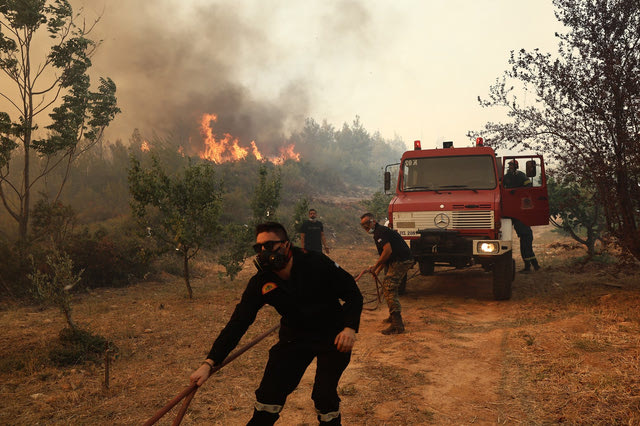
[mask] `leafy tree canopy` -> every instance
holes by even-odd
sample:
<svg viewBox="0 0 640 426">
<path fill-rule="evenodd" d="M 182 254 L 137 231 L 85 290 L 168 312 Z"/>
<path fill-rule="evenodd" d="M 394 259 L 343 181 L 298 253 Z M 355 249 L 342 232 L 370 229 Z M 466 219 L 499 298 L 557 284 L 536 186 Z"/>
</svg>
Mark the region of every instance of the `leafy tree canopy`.
<svg viewBox="0 0 640 426">
<path fill-rule="evenodd" d="M 131 196 L 131 206 L 134 216 L 138 218 L 144 230 L 150 235 L 162 242 L 169 249 L 175 249 L 181 253 L 184 263 L 184 276 L 190 299 L 192 294 L 189 278 L 188 262 L 202 248 L 211 246 L 219 228 L 218 218 L 221 210 L 222 189 L 220 183 L 216 180 L 213 165 L 207 162 L 189 165 L 182 171 L 182 175 L 169 176 L 163 169 L 158 160 L 154 156 L 151 168 L 145 170 L 136 158 L 132 156 L 129 172 L 129 188 Z"/>
<path fill-rule="evenodd" d="M 114 81 L 102 77 L 96 91 L 92 91 L 88 70 L 91 66 L 91 57 L 98 44 L 86 37 L 93 26 L 77 25 L 78 17 L 67 0 L 1 0 L 0 5 L 0 68 L 4 74 L 4 80 L 0 79 L 2 89 L 0 96 L 7 101 L 11 111 L 0 111 L 0 198 L 5 208 L 18 225 L 20 238 L 24 240 L 27 235 L 33 185 L 59 166 L 67 170 L 52 201 L 58 201 L 71 164 L 83 152 L 91 148 L 100 138 L 105 128 L 119 111 L 116 102 Z M 39 63 L 34 56 L 36 36 L 40 42 L 45 29 L 48 36 L 48 50 Z M 38 131 L 38 121 L 46 131 Z M 14 168 L 22 173 L 9 173 Z M 39 118 L 48 111 L 48 118 Z"/>
<path fill-rule="evenodd" d="M 640 231 L 638 227 L 640 218 L 640 127 L 638 111 L 640 107 L 640 8 L 637 0 L 554 0 L 557 18 L 567 29 L 566 33 L 558 34 L 559 48 L 556 54 L 544 53 L 539 50 L 512 52 L 509 62 L 510 67 L 490 89 L 488 98 L 479 100 L 482 106 L 506 108 L 510 121 L 505 123 L 486 123 L 484 131 L 470 132 L 469 136 L 484 136 L 488 144 L 509 149 L 530 150 L 548 153 L 555 161 L 559 175 L 568 174 L 579 177 L 582 186 L 594 188 L 596 201 L 603 209 L 608 229 L 636 258 L 640 260 Z"/>
</svg>

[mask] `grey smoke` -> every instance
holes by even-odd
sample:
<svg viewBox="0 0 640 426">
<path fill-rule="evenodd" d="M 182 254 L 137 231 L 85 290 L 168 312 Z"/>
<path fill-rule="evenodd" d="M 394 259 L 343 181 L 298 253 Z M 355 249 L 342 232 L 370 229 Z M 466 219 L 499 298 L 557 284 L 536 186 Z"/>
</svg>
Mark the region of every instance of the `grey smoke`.
<svg viewBox="0 0 640 426">
<path fill-rule="evenodd" d="M 112 141 L 120 139 L 126 142 L 137 127 L 146 139 L 155 134 L 165 137 L 170 135 L 181 143 L 190 139 L 189 155 L 203 148 L 198 126 L 202 113 L 216 113 L 219 121 L 213 128 L 218 135 L 229 133 L 238 138 L 243 147 L 255 139 L 262 152 L 268 154 L 275 152 L 293 126 L 302 124 L 308 115 L 309 103 L 308 82 L 299 79 L 283 85 L 277 96 L 267 99 L 259 99 L 246 87 L 239 82 L 237 76 L 244 67 L 266 67 L 278 61 L 279 49 L 270 44 L 268 34 L 263 33 L 263 29 L 247 24 L 234 10 L 234 2 L 215 3 L 202 1 L 198 7 L 185 9 L 181 0 L 134 0 L 73 1 L 74 8 L 83 7 L 88 20 L 102 13 L 102 19 L 90 37 L 104 40 L 93 59 L 94 65 L 92 71 L 95 80 L 98 76 L 109 76 L 116 82 L 121 113 L 108 129 L 107 136 Z"/>
</svg>

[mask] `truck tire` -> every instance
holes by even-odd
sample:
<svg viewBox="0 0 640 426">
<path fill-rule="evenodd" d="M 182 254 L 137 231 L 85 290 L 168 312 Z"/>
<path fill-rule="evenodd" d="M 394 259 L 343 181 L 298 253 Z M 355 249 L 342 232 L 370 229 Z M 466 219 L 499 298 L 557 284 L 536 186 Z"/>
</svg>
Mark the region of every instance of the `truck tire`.
<svg viewBox="0 0 640 426">
<path fill-rule="evenodd" d="M 511 298 L 512 290 L 512 284 L 514 277 L 515 266 L 512 257 L 512 252 L 505 253 L 497 258 L 493 266 L 493 294 L 495 300 L 508 300 Z"/>
<path fill-rule="evenodd" d="M 417 263 L 419 263 L 419 268 L 421 275 L 427 276 L 432 275 L 433 275 L 435 266 L 433 261 L 425 260 L 421 260 Z"/>
</svg>

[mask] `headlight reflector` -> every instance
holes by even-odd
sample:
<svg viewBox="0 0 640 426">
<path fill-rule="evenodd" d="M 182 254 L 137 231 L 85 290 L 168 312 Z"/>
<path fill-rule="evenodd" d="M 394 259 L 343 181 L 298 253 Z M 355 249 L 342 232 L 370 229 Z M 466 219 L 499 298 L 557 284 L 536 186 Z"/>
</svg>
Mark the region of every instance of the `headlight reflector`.
<svg viewBox="0 0 640 426">
<path fill-rule="evenodd" d="M 477 247 L 479 255 L 480 254 L 486 254 L 497 253 L 499 250 L 499 243 L 497 242 L 479 242 Z"/>
</svg>

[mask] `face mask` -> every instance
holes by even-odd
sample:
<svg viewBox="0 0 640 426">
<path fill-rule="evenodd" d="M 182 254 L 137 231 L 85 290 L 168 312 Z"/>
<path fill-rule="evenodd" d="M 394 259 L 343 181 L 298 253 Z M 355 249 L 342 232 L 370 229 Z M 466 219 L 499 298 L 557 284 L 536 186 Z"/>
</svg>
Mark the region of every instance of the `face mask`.
<svg viewBox="0 0 640 426">
<path fill-rule="evenodd" d="M 287 264 L 290 257 L 288 255 L 281 253 L 281 248 L 275 251 L 271 251 L 265 250 L 256 255 L 254 260 L 254 264 L 258 270 L 262 270 L 277 271 L 281 270 L 286 267 Z"/>
</svg>

